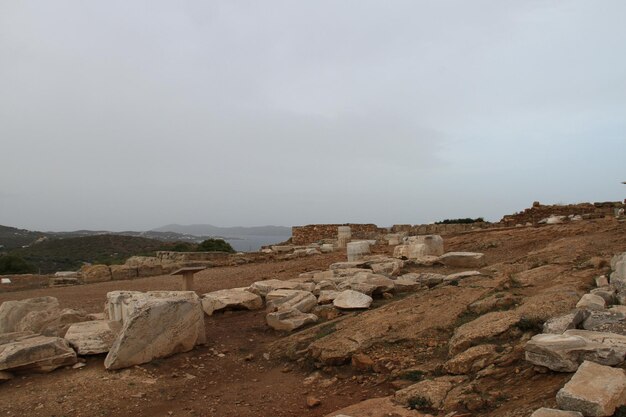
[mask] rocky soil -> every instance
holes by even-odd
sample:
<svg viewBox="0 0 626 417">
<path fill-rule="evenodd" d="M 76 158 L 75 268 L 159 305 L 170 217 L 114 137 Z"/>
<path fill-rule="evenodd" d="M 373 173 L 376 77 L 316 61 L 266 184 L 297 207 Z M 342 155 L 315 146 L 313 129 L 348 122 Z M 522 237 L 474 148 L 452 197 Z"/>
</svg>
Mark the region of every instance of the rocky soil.
<svg viewBox="0 0 626 417">
<path fill-rule="evenodd" d="M 421 404 L 409 404 L 421 410 L 404 415 L 493 416 L 529 416 L 536 408 L 556 406 L 555 395 L 573 374 L 553 372 L 524 361 L 524 346 L 548 318 L 571 311 L 582 295 L 594 287 L 594 278 L 608 272 L 611 255 L 626 251 L 626 224 L 607 218 L 551 226 L 514 228 L 463 233 L 445 238 L 445 251 L 484 252 L 488 265 L 480 270 L 481 274 L 374 300 L 371 310 L 344 314 L 337 319 L 302 328 L 290 334 L 275 331 L 267 326 L 264 311 L 226 311 L 205 317 L 208 344 L 190 352 L 119 371 L 105 371 L 102 356 L 89 357 L 82 368 L 59 369 L 48 374 L 18 376 L 0 385 L 0 416 L 324 416 L 367 399 L 396 395 L 396 400 L 413 397 L 405 389 L 420 381 L 427 381 L 429 396 Z M 229 288 L 244 287 L 262 279 L 294 279 L 302 272 L 327 269 L 331 263 L 346 260 L 344 251 L 283 261 L 278 260 L 206 270 L 195 276 L 198 294 Z M 176 277 L 157 277 L 0 294 L 0 302 L 43 296 L 55 296 L 63 307 L 81 309 L 91 313 L 102 312 L 107 292 L 115 290 L 178 290 L 180 285 Z M 426 267 L 408 263 L 402 272 L 428 272 L 447 275 L 464 270 L 437 265 Z M 392 246 L 376 246 L 375 252 L 393 254 Z M 360 409 L 384 407 L 380 404 Z"/>
</svg>

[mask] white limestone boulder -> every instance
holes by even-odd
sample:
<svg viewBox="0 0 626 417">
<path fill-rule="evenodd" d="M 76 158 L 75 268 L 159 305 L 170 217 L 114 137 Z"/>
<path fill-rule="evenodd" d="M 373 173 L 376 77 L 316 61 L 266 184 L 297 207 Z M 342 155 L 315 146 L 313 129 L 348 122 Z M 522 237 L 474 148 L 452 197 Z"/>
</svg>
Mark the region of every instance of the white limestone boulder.
<svg viewBox="0 0 626 417">
<path fill-rule="evenodd" d="M 575 312 L 551 318 L 546 321 L 543 326 L 543 333 L 550 334 L 563 334 L 566 330 L 575 329 L 581 323 L 589 316 L 589 312 L 586 310 L 576 310 Z"/>
<path fill-rule="evenodd" d="M 294 290 L 301 289 L 302 283 L 291 281 L 286 281 L 275 279 L 269 279 L 271 280 L 266 280 L 254 282 L 247 290 L 262 297 L 266 297 L 267 294 L 275 290 L 282 289 L 290 289 Z"/>
<path fill-rule="evenodd" d="M 109 351 L 120 331 L 122 326 L 120 322 L 107 320 L 96 320 L 72 324 L 66 333 L 65 338 L 76 351 L 80 355 L 92 355 L 106 353 Z"/>
<path fill-rule="evenodd" d="M 576 308 L 590 310 L 604 310 L 606 307 L 606 303 L 604 299 L 598 295 L 590 294 L 584 294 L 581 298 L 576 305 Z"/>
<path fill-rule="evenodd" d="M 370 296 L 357 291 L 351 290 L 345 290 L 340 293 L 333 301 L 333 305 L 337 308 L 342 309 L 365 309 L 369 308 L 373 300 Z"/>
<path fill-rule="evenodd" d="M 626 375 L 624 370 L 601 365 L 586 360 L 578 369 L 569 382 L 557 393 L 556 400 L 559 407 L 564 410 L 577 411 L 586 416 L 600 417 L 613 415 L 617 407 L 626 404 Z"/>
<path fill-rule="evenodd" d="M 483 253 L 467 252 L 450 252 L 440 256 L 438 261 L 447 266 L 453 267 L 466 268 L 478 268 L 482 267 L 486 265 L 485 257 Z"/>
<path fill-rule="evenodd" d="M 367 241 L 358 241 L 356 242 L 351 242 L 347 243 L 347 254 L 348 262 L 353 262 L 362 260 L 366 256 L 370 253 L 370 243 Z"/>
<path fill-rule="evenodd" d="M 24 318 L 31 313 L 41 311 L 54 311 L 58 312 L 60 308 L 58 300 L 53 297 L 39 297 L 22 300 L 13 300 L 3 302 L 0 306 L 0 334 L 15 332 Z"/>
<path fill-rule="evenodd" d="M 241 288 L 236 288 L 232 289 L 226 289 L 204 294 L 201 299 L 203 311 L 210 317 L 215 311 L 224 310 L 257 310 L 263 308 L 263 299 L 258 295 Z"/>
<path fill-rule="evenodd" d="M 71 347 L 67 341 L 58 337 L 50 337 L 21 332 L 17 333 L 4 334 L 0 342 L 0 371 L 21 372 L 49 372 L 57 368 L 75 364 L 77 360 L 76 352 Z"/>
<path fill-rule="evenodd" d="M 154 359 L 192 350 L 194 346 L 205 341 L 204 326 L 204 314 L 198 298 L 194 299 L 186 294 L 172 294 L 168 297 L 163 294 L 156 294 L 138 302 L 133 311 L 127 318 L 117 338 L 113 344 L 105 360 L 105 368 L 110 369 L 118 369 L 149 362 Z"/>
<path fill-rule="evenodd" d="M 337 286 L 339 291 L 349 289 L 361 292 L 368 295 L 375 294 L 380 294 L 393 291 L 395 286 L 394 280 L 392 280 L 382 275 L 364 272 L 366 273 L 359 273 L 340 282 Z"/>
</svg>

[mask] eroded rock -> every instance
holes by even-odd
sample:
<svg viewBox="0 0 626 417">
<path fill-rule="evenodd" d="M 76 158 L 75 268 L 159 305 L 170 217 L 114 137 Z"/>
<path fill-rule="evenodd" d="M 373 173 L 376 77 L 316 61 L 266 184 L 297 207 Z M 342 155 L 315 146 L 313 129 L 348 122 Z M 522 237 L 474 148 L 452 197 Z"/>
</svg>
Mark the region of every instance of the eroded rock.
<svg viewBox="0 0 626 417">
<path fill-rule="evenodd" d="M 120 331 L 122 326 L 120 322 L 107 320 L 96 320 L 72 324 L 66 333 L 65 338 L 76 351 L 80 355 L 91 355 L 105 353 L 109 351 Z"/>
<path fill-rule="evenodd" d="M 276 330 L 287 331 L 291 331 L 311 323 L 315 323 L 318 319 L 317 315 L 304 313 L 294 308 L 289 308 L 267 314 L 266 319 L 269 326 Z"/>
<path fill-rule="evenodd" d="M 338 308 L 343 309 L 365 309 L 369 308 L 373 300 L 370 296 L 357 291 L 351 290 L 343 290 L 333 301 L 333 305 Z"/>
<path fill-rule="evenodd" d="M 447 266 L 463 268 L 479 268 L 485 266 L 486 262 L 485 257 L 483 253 L 465 252 L 449 252 L 439 257 L 440 262 Z"/>
<path fill-rule="evenodd" d="M 67 341 L 61 338 L 44 336 L 31 334 L 25 334 L 24 332 L 5 336 L 0 345 L 0 371 L 23 372 L 49 372 L 59 367 L 76 364 L 77 360 L 76 352 L 72 349 Z"/>
<path fill-rule="evenodd" d="M 210 316 L 216 311 L 231 309 L 257 310 L 263 308 L 263 301 L 260 296 L 244 289 L 226 289 L 204 294 L 202 297 L 202 307 L 205 313 Z"/>
</svg>

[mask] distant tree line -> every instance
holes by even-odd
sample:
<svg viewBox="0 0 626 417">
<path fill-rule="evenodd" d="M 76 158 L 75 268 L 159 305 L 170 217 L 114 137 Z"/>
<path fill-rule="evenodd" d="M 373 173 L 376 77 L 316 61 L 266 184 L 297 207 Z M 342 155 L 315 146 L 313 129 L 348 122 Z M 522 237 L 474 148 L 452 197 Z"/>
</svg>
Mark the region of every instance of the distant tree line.
<svg viewBox="0 0 626 417">
<path fill-rule="evenodd" d="M 195 244 L 187 242 L 177 242 L 172 248 L 168 249 L 172 251 L 183 252 L 192 252 L 196 251 L 201 252 L 214 252 L 219 251 L 223 252 L 234 253 L 235 251 L 229 243 L 222 239 L 210 238 L 198 244 Z"/>
<path fill-rule="evenodd" d="M 32 265 L 30 264 L 22 258 L 18 256 L 5 254 L 6 255 L 0 255 L 0 275 L 11 274 L 23 274 L 34 273 L 37 269 Z"/>
<path fill-rule="evenodd" d="M 482 217 L 481 217 L 473 219 L 471 218 L 445 219 L 444 221 L 435 222 L 435 224 L 465 224 L 480 223 L 484 222 L 484 218 Z"/>
</svg>

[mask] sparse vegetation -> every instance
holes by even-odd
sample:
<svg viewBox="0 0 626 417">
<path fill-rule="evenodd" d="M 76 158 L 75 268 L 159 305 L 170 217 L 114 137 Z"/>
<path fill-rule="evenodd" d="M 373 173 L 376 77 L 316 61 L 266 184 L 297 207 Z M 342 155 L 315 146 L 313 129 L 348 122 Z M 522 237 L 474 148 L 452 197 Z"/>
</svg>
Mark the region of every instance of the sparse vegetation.
<svg viewBox="0 0 626 417">
<path fill-rule="evenodd" d="M 32 273 L 36 271 L 35 267 L 24 260 L 24 259 L 14 255 L 0 255 L 0 275 L 5 274 L 21 274 Z"/>
<path fill-rule="evenodd" d="M 235 251 L 229 243 L 222 239 L 211 238 L 204 241 L 198 245 L 197 250 L 200 251 L 210 252 L 219 251 L 231 253 L 234 253 Z"/>
<path fill-rule="evenodd" d="M 535 332 L 537 333 L 543 331 L 543 320 L 536 318 L 522 316 L 516 325 L 517 328 L 524 332 L 529 331 Z"/>
<path fill-rule="evenodd" d="M 428 410 L 432 408 L 432 404 L 431 401 L 426 398 L 419 396 L 415 396 L 408 401 L 408 408 L 414 410 Z"/>
</svg>

